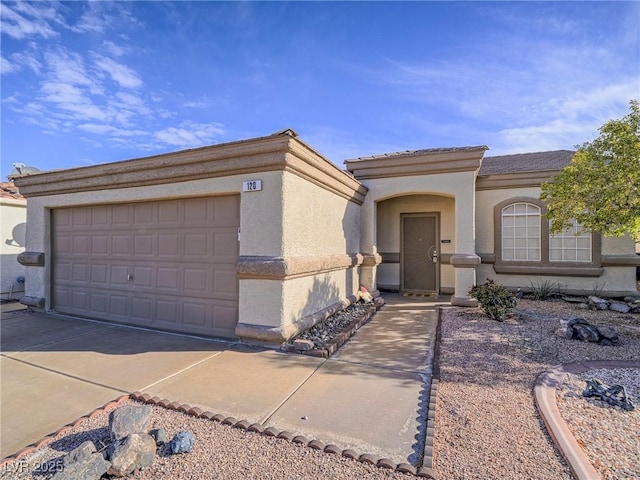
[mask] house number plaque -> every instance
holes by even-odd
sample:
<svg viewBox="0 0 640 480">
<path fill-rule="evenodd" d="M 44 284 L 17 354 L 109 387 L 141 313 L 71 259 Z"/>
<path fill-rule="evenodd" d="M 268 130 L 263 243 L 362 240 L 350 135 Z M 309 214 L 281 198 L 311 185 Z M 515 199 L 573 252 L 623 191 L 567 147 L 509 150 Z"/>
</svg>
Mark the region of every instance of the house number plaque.
<svg viewBox="0 0 640 480">
<path fill-rule="evenodd" d="M 260 180 L 251 180 L 249 181 L 244 181 L 243 184 L 243 192 L 247 192 L 260 191 L 262 190 L 262 181 Z"/>
</svg>

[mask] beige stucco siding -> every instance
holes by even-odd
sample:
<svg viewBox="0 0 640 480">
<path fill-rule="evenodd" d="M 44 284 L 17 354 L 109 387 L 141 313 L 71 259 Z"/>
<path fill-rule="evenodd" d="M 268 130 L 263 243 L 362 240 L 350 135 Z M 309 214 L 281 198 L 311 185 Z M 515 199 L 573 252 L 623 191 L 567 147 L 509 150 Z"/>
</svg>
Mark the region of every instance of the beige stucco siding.
<svg viewBox="0 0 640 480">
<path fill-rule="evenodd" d="M 530 288 L 532 284 L 548 281 L 554 283 L 569 293 L 580 294 L 597 291 L 612 295 L 636 292 L 635 269 L 630 260 L 628 268 L 621 265 L 607 266 L 608 259 L 612 257 L 632 255 L 634 248 L 634 241 L 629 236 L 616 238 L 602 238 L 600 253 L 603 266 L 601 276 L 575 276 L 551 275 L 497 274 L 492 265 L 484 263 L 477 268 L 477 282 L 481 283 L 490 278 L 510 288 Z M 538 199 L 540 194 L 540 187 L 519 188 L 488 190 L 481 190 L 476 193 L 476 244 L 478 254 L 496 254 L 495 246 L 494 207 L 501 202 L 514 198 L 527 198 Z M 557 265 L 562 266 L 560 261 Z"/>
<path fill-rule="evenodd" d="M 1 234 L 0 253 L 0 267 L 1 277 L 0 292 L 3 299 L 8 299 L 10 293 L 12 298 L 17 298 L 21 295 L 25 285 L 17 282 L 17 278 L 25 276 L 25 268 L 17 262 L 17 256 L 25 250 L 25 240 L 27 205 L 25 200 L 17 200 L 3 197 L 0 201 L 0 230 Z"/>
<path fill-rule="evenodd" d="M 476 192 L 476 250 L 478 254 L 489 253 L 494 254 L 494 206 L 501 202 L 511 198 L 522 197 L 527 197 L 535 199 L 539 198 L 540 188 L 522 188 L 517 189 L 482 190 Z"/>
<path fill-rule="evenodd" d="M 284 171 L 282 192 L 283 200 L 283 221 L 282 252 L 283 256 L 301 256 L 355 253 L 359 252 L 360 206 L 321 187 L 312 182 L 292 173 Z"/>
</svg>

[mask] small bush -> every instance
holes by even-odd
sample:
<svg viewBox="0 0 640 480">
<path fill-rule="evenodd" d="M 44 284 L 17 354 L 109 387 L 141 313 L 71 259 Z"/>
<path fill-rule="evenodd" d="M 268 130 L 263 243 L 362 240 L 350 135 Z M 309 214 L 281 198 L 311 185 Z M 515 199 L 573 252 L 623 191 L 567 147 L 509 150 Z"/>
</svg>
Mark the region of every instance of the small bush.
<svg viewBox="0 0 640 480">
<path fill-rule="evenodd" d="M 544 301 L 554 297 L 558 296 L 562 293 L 560 284 L 552 282 L 548 280 L 539 281 L 535 284 L 531 281 L 531 293 L 530 295 L 533 300 L 542 300 Z"/>
<path fill-rule="evenodd" d="M 511 313 L 516 306 L 516 297 L 503 286 L 496 284 L 492 279 L 487 279 L 486 283 L 475 286 L 469 291 L 469 295 L 473 298 L 477 299 L 481 308 L 491 319 L 499 321 L 504 321 L 507 315 Z"/>
</svg>

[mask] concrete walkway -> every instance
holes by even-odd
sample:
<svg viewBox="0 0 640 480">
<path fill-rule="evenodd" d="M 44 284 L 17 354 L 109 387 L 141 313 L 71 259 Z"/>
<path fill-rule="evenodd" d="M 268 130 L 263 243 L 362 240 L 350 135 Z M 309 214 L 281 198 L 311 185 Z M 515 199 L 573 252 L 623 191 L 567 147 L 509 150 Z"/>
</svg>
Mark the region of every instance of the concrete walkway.
<svg viewBox="0 0 640 480">
<path fill-rule="evenodd" d="M 3 311 L 1 320 L 0 391 L 0 455 L 4 458 L 120 395 L 137 391 L 268 426 L 364 453 L 388 458 L 397 463 L 419 463 L 424 441 L 422 429 L 426 415 L 423 396 L 424 381 L 429 379 L 437 319 L 435 304 L 423 299 L 407 299 L 397 296 L 385 296 L 387 303 L 336 355 L 327 360 L 224 342 L 52 315 L 30 313 L 25 310 Z"/>
</svg>

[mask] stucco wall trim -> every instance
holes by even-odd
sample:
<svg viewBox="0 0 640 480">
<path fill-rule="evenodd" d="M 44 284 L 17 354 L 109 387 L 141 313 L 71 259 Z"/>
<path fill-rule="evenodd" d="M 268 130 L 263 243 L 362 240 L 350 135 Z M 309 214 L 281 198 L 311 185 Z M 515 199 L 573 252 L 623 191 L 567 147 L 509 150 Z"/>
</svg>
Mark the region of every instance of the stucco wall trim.
<svg viewBox="0 0 640 480">
<path fill-rule="evenodd" d="M 210 178 L 271 171 L 288 170 L 332 192 L 359 204 L 363 203 L 367 188 L 346 172 L 341 170 L 298 139 L 289 135 L 272 135 L 272 136 L 229 143 L 136 159 L 57 171 L 45 172 L 15 177 L 14 182 L 24 196 L 29 197 L 165 184 Z"/>
<path fill-rule="evenodd" d="M 478 255 L 472 254 L 459 254 L 457 253 L 450 256 L 450 264 L 457 268 L 473 268 L 481 263 L 481 259 Z"/>
<path fill-rule="evenodd" d="M 586 267 L 574 264 L 563 266 L 533 265 L 527 266 L 522 262 L 518 265 L 514 265 L 494 264 L 493 267 L 496 273 L 507 274 L 539 275 L 583 277 L 600 277 L 603 273 L 605 269 L 597 267 Z"/>
<path fill-rule="evenodd" d="M 355 178 L 362 179 L 381 178 L 425 174 L 448 173 L 466 171 L 474 171 L 479 169 L 484 152 L 488 147 L 481 146 L 465 149 L 454 149 L 450 151 L 420 151 L 380 157 L 350 160 L 345 161 L 348 170 L 354 173 Z"/>
<path fill-rule="evenodd" d="M 476 191 L 486 190 L 490 190 L 533 187 L 540 187 L 541 184 L 550 180 L 556 175 L 560 173 L 559 171 L 544 171 L 540 172 L 532 172 L 490 175 L 486 176 L 478 177 L 476 181 Z"/>
<path fill-rule="evenodd" d="M 366 253 L 368 254 L 363 254 L 363 257 L 362 266 L 368 267 L 372 267 L 378 265 L 383 262 L 382 261 L 382 257 L 380 254 L 376 253 Z"/>
<path fill-rule="evenodd" d="M 606 267 L 607 266 L 640 266 L 640 255 L 628 254 L 623 254 L 621 255 L 602 255 L 601 260 L 601 265 Z"/>
<path fill-rule="evenodd" d="M 18 255 L 17 260 L 21 265 L 26 266 L 40 267 L 44 267 L 45 263 L 45 254 L 41 252 L 23 252 Z"/>
<path fill-rule="evenodd" d="M 264 256 L 240 256 L 236 263 L 236 271 L 239 279 L 268 279 L 281 280 L 317 274 L 356 267 L 363 263 L 363 255 L 356 253 L 351 254 L 318 256 L 284 257 Z"/>
</svg>

